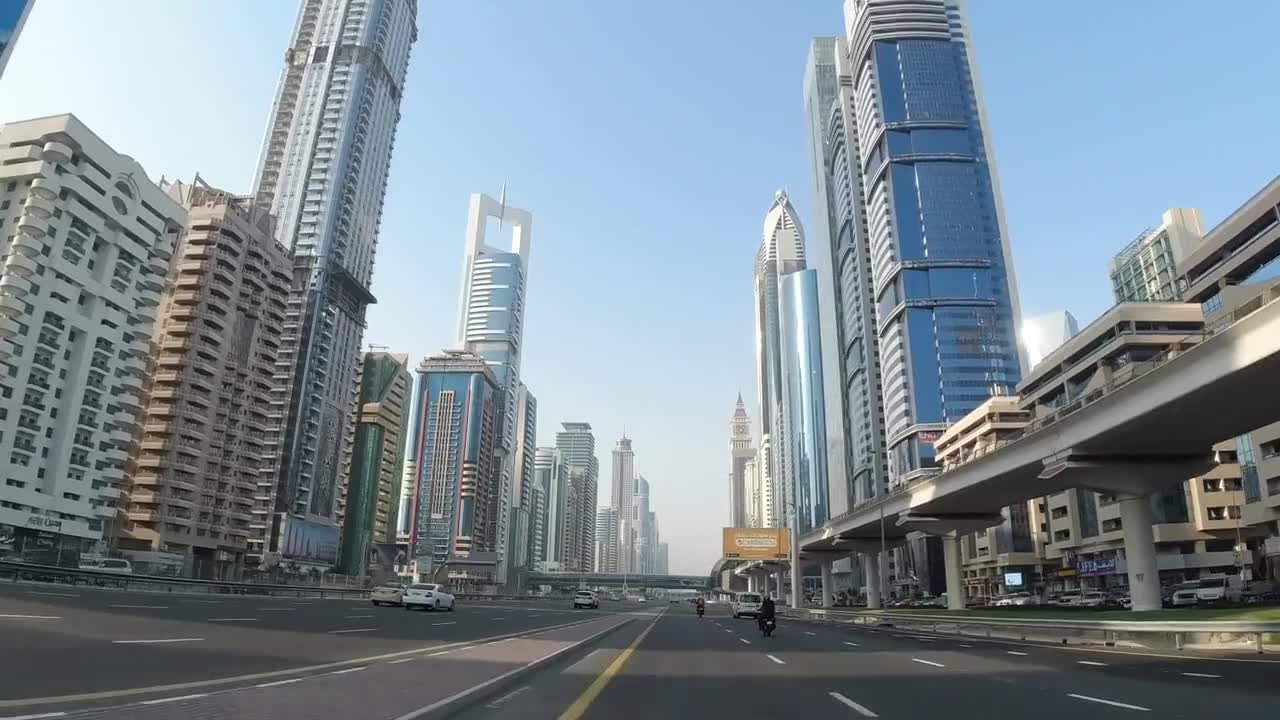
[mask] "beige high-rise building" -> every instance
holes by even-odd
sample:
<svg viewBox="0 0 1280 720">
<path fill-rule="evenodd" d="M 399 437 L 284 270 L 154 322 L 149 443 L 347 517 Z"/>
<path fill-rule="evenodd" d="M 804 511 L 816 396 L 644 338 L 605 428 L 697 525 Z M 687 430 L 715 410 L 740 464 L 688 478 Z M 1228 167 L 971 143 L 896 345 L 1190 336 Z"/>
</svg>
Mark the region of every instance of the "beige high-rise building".
<svg viewBox="0 0 1280 720">
<path fill-rule="evenodd" d="M 125 522 L 118 528 L 118 547 L 140 562 L 179 567 L 197 577 L 237 578 L 247 558 L 263 549 L 250 543 L 251 525 L 269 522 L 273 483 L 263 459 L 268 443 L 268 414 L 291 274 L 290 253 L 273 239 L 273 217 L 250 198 L 238 197 L 207 185 L 198 176 L 194 182 L 166 184 L 167 195 L 187 209 L 188 221 L 177 245 L 169 280 L 163 292 L 152 337 L 152 358 L 138 440 L 131 459 L 133 469 Z"/>
</svg>

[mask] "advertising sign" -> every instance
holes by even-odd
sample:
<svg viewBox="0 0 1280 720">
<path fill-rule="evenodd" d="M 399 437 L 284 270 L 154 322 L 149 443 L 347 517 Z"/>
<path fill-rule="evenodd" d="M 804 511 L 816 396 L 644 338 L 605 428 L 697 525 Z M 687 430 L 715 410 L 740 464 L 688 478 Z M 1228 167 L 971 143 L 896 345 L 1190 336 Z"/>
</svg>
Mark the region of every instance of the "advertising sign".
<svg viewBox="0 0 1280 720">
<path fill-rule="evenodd" d="M 283 559 L 317 563 L 331 563 L 336 562 L 338 551 L 339 527 L 317 520 L 293 516 L 285 516 L 281 537 L 280 553 Z"/>
<path fill-rule="evenodd" d="M 1092 559 L 1081 559 L 1077 560 L 1077 569 L 1081 575 L 1089 576 L 1098 575 L 1115 574 L 1117 570 L 1117 557 L 1113 554 L 1103 556 L 1099 556 Z"/>
<path fill-rule="evenodd" d="M 790 532 L 787 528 L 723 528 L 723 557 L 746 560 L 770 560 L 785 559 L 789 558 Z"/>
<path fill-rule="evenodd" d="M 1021 572 L 1006 572 L 1004 575 L 1004 585 L 1009 588 L 1020 587 L 1024 585 L 1024 574 Z"/>
</svg>

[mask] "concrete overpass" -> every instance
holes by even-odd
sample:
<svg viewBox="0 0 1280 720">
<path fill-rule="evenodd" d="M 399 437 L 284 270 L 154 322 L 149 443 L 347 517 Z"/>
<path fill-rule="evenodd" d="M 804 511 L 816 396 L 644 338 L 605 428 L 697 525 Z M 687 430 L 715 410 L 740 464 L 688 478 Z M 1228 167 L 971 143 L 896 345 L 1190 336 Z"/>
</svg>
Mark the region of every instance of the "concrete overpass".
<svg viewBox="0 0 1280 720">
<path fill-rule="evenodd" d="M 873 554 L 880 550 L 881 515 L 888 544 L 899 544 L 909 533 L 923 531 L 944 536 L 949 590 L 959 586 L 959 546 L 950 532 L 968 532 L 998 524 L 1001 507 L 1075 487 L 1118 494 L 1134 609 L 1157 609 L 1160 602 L 1148 497 L 1154 491 L 1186 480 L 1214 466 L 1211 445 L 1280 420 L 1280 302 L 1269 303 L 1206 329 L 1206 337 L 1196 345 L 1138 365 L 1105 386 L 1032 423 L 1019 436 L 961 466 L 909 484 L 877 502 L 868 503 L 837 517 L 799 540 L 805 557 L 830 558 L 857 552 Z M 964 605 L 959 593 L 949 592 L 950 603 Z"/>
<path fill-rule="evenodd" d="M 529 585 L 550 585 L 554 587 L 576 587 L 582 585 L 589 587 L 611 587 L 679 589 L 706 589 L 711 587 L 711 579 L 707 576 L 657 575 L 628 575 L 608 573 L 550 572 L 535 572 L 527 575 Z"/>
</svg>

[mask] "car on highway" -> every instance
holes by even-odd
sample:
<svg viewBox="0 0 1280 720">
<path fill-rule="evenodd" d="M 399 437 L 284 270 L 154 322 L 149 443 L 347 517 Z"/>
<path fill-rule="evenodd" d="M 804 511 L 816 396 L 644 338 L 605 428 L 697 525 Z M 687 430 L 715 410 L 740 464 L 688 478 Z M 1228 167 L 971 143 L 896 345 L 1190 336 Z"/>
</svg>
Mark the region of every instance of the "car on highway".
<svg viewBox="0 0 1280 720">
<path fill-rule="evenodd" d="M 133 571 L 130 561 L 122 559 L 113 559 L 109 558 L 100 560 L 86 561 L 79 562 L 78 568 L 82 570 L 93 570 L 106 573 L 132 575 Z"/>
<path fill-rule="evenodd" d="M 582 590 L 575 593 L 573 600 L 573 608 L 576 609 L 582 608 L 599 609 L 599 602 L 597 597 L 594 592 Z"/>
<path fill-rule="evenodd" d="M 758 618 L 763 601 L 763 597 L 760 593 L 744 592 L 738 594 L 735 599 L 732 608 L 733 617 L 736 619 L 746 617 Z"/>
<path fill-rule="evenodd" d="M 453 611 L 455 607 L 455 599 L 453 595 L 446 591 L 442 585 L 436 584 L 412 584 L 407 588 L 402 597 L 402 604 L 407 611 L 416 608 L 431 610 L 444 610 Z"/>
<path fill-rule="evenodd" d="M 389 605 L 396 606 L 403 605 L 403 600 L 405 593 L 405 586 L 394 583 L 388 583 L 377 586 L 371 591 L 370 597 L 372 604 L 376 606 L 383 605 Z"/>
</svg>

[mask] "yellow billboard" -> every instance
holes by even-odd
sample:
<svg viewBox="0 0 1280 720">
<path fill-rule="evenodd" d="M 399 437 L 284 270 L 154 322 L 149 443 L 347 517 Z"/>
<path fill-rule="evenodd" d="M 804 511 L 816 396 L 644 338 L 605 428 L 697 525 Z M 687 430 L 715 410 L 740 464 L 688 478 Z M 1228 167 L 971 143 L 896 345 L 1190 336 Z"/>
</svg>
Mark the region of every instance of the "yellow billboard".
<svg viewBox="0 0 1280 720">
<path fill-rule="evenodd" d="M 790 530 L 785 528 L 729 528 L 723 528 L 723 555 L 727 558 L 750 560 L 773 560 L 789 558 L 790 538 Z"/>
</svg>

